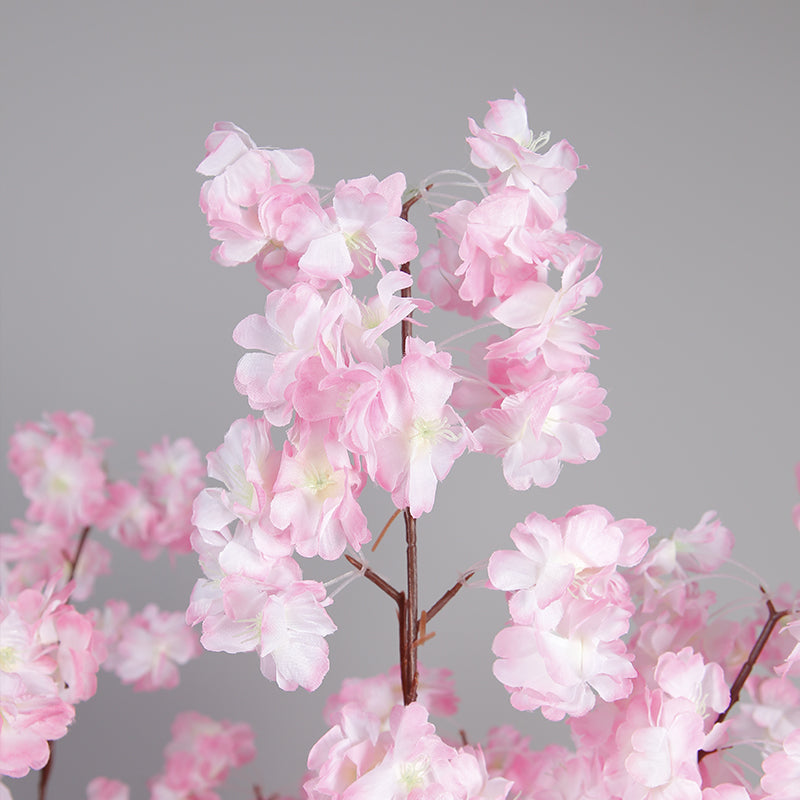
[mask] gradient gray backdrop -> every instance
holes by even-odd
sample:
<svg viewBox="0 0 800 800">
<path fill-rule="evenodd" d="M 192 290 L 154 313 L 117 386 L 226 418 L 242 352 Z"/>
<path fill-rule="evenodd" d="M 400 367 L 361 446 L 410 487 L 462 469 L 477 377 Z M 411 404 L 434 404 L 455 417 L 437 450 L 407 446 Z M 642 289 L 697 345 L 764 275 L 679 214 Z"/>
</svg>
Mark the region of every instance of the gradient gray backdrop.
<svg viewBox="0 0 800 800">
<path fill-rule="evenodd" d="M 566 468 L 553 490 L 516 494 L 504 486 L 496 461 L 476 456 L 459 461 L 439 493 L 436 511 L 421 522 L 423 600 L 427 605 L 465 567 L 505 544 L 512 525 L 533 509 L 555 516 L 580 503 L 602 503 L 618 516 L 642 516 L 666 534 L 714 508 L 739 538 L 736 555 L 772 584 L 797 579 L 800 539 L 789 515 L 798 498 L 792 468 L 799 459 L 797 197 L 800 180 L 798 86 L 800 6 L 794 3 L 476 2 L 321 3 L 221 2 L 6 2 L 0 43 L 3 107 L 2 438 L 5 443 L 16 421 L 38 418 L 44 410 L 83 408 L 95 417 L 98 434 L 116 440 L 109 459 L 115 476 L 132 474 L 137 451 L 167 434 L 192 436 L 204 453 L 217 446 L 231 421 L 249 411 L 231 383 L 239 350 L 230 339 L 233 327 L 243 316 L 263 309 L 263 294 L 249 267 L 226 270 L 209 262 L 210 242 L 197 203 L 204 138 L 214 120 L 234 120 L 263 144 L 312 149 L 320 182 L 403 170 L 412 182 L 439 168 L 468 166 L 466 117 L 482 119 L 488 99 L 525 94 L 532 126 L 569 139 L 589 166 L 570 193 L 569 224 L 604 245 L 603 291 L 586 318 L 607 325 L 596 367 L 613 413 L 597 462 Z M 340 630 L 330 639 L 332 669 L 319 693 L 286 695 L 260 677 L 255 656 L 206 655 L 185 669 L 179 691 L 137 695 L 103 674 L 98 697 L 80 706 L 71 735 L 58 743 L 50 798 L 80 799 L 90 778 L 102 774 L 131 782 L 134 797 L 147 797 L 145 780 L 160 769 L 169 720 L 183 708 L 248 722 L 256 728 L 260 755 L 226 795 L 250 798 L 250 784 L 293 792 L 302 777 L 307 749 L 323 731 L 320 706 L 345 675 L 381 672 L 395 661 L 394 611 L 370 585 L 353 585 L 331 608 Z M 491 673 L 490 640 L 507 619 L 502 597 L 471 589 L 442 614 L 423 656 L 428 665 L 456 667 L 463 712 L 443 733 L 463 727 L 475 741 L 494 723 L 513 721 L 543 742 L 553 735 L 537 716 L 515 713 Z M 154 595 L 167 608 L 184 608 L 199 568 L 189 556 L 172 572 L 165 558 L 151 566 L 114 546 L 116 570 L 98 584 L 98 598 L 123 597 L 137 610 Z M 21 515 L 25 505 L 9 472 L 2 471 L 3 519 Z M 393 576 L 400 545 L 389 542 L 372 564 Z M 379 528 L 391 509 L 384 498 L 371 499 L 370 525 Z M 34 782 L 10 783 L 16 800 L 34 798 Z"/>
</svg>

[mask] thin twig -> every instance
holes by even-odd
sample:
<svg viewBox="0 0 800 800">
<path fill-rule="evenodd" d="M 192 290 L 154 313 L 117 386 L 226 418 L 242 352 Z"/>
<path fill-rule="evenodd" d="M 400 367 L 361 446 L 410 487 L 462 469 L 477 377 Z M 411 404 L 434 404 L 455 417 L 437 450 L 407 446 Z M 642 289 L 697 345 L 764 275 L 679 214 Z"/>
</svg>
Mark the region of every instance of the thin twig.
<svg viewBox="0 0 800 800">
<path fill-rule="evenodd" d="M 460 590 L 475 573 L 473 570 L 466 574 L 452 587 L 439 598 L 427 612 L 424 612 L 428 621 L 430 621 Z"/>
<path fill-rule="evenodd" d="M 413 642 L 413 647 L 417 648 L 422 645 L 434 638 L 436 634 L 435 632 L 431 632 L 427 634 L 422 635 Z"/>
<path fill-rule="evenodd" d="M 766 623 L 735 680 L 730 691 L 730 701 L 726 710 L 720 713 L 716 721 L 718 723 L 724 721 L 731 708 L 739 699 L 741 691 L 775 627 L 780 620 L 789 614 L 789 610 L 784 610 L 777 612 L 771 600 L 767 599 L 767 605 L 769 612 L 769 617 Z"/>
<path fill-rule="evenodd" d="M 420 646 L 431 639 L 435 636 L 435 632 L 427 633 L 427 612 L 423 610 L 420 616 L 418 628 L 418 635 L 412 646 L 416 648 Z"/>
<path fill-rule="evenodd" d="M 406 352 L 406 341 L 412 334 L 412 317 L 410 313 L 401 323 L 401 352 L 404 356 Z M 423 195 L 421 191 L 417 191 L 403 203 L 401 211 L 401 219 L 407 222 L 411 207 L 421 199 Z M 411 298 L 411 286 L 401 288 L 401 297 L 406 298 Z M 411 276 L 410 262 L 407 262 L 401 265 L 401 271 Z M 433 184 L 431 183 L 425 186 L 426 193 L 432 188 Z"/>
<path fill-rule="evenodd" d="M 381 531 L 376 540 L 373 544 L 371 549 L 373 553 L 377 548 L 382 539 L 394 521 L 399 515 L 402 511 L 402 509 L 397 509 L 391 516 Z"/>
<path fill-rule="evenodd" d="M 732 708 L 739 699 L 741 691 L 750 675 L 778 622 L 784 617 L 790 614 L 790 610 L 777 611 L 771 599 L 767 598 L 766 603 L 769 614 L 768 618 L 749 654 L 736 677 L 730 689 L 730 700 L 726 709 L 717 716 L 716 724 L 723 722 Z M 702 761 L 705 756 L 717 751 L 715 750 L 709 751 L 702 750 L 698 752 L 698 762 Z M 764 588 L 760 587 L 762 593 L 766 594 Z"/>
<path fill-rule="evenodd" d="M 363 564 L 349 554 L 344 554 L 349 563 L 361 572 L 365 577 L 376 585 L 397 603 L 400 605 L 402 596 L 402 592 L 400 592 L 379 575 L 370 568 L 365 569 Z"/>
<path fill-rule="evenodd" d="M 79 559 L 90 531 L 90 526 L 87 526 L 82 529 L 74 557 L 69 562 L 69 567 L 67 573 L 67 583 L 74 577 Z"/>
</svg>

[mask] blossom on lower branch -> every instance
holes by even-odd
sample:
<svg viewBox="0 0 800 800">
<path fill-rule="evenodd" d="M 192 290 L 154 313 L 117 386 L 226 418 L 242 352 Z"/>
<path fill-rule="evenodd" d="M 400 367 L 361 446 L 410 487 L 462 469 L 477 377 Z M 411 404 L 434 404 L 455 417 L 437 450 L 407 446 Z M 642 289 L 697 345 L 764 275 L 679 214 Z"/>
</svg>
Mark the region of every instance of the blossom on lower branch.
<svg viewBox="0 0 800 800">
<path fill-rule="evenodd" d="M 348 703 L 339 710 L 339 721 L 312 748 L 308 761 L 310 775 L 303 787 L 308 800 L 370 800 L 377 797 L 387 800 L 401 800 L 412 797 L 416 800 L 432 800 L 436 798 L 502 800 L 508 795 L 512 782 L 500 777 L 490 778 L 481 751 L 468 747 L 456 748 L 447 744 L 437 735 L 424 706 L 415 702 L 406 706 L 398 705 L 391 711 L 388 730 L 382 728 L 379 720 L 355 703 Z"/>
<path fill-rule="evenodd" d="M 148 604 L 140 613 L 130 616 L 127 602 L 111 600 L 106 605 L 106 617 L 109 655 L 103 664 L 104 669 L 114 671 L 124 684 L 133 684 L 134 691 L 151 691 L 174 688 L 179 682 L 178 665 L 184 665 L 200 654 L 200 649 L 196 634 L 186 625 L 183 614 L 179 612 L 163 612 L 153 603 Z"/>
<path fill-rule="evenodd" d="M 196 582 L 185 619 L 190 626 L 202 622 L 201 644 L 208 650 L 232 653 L 254 651 L 259 655 L 262 673 L 284 690 L 292 691 L 301 686 L 310 691 L 317 689 L 329 668 L 327 636 L 337 628 L 324 609 L 331 601 L 321 583 L 303 579 L 299 565 L 291 557 L 271 558 L 258 551 L 248 527 L 239 524 L 232 536 L 226 527 L 221 531 L 196 530 L 191 540 L 207 577 Z"/>
<path fill-rule="evenodd" d="M 0 747 L 0 774 L 21 778 L 31 769 L 39 769 L 47 763 L 50 752 L 48 742 L 63 737 L 75 714 L 74 704 L 95 695 L 97 668 L 106 655 L 103 636 L 97 631 L 91 618 L 80 613 L 66 603 L 72 585 L 54 593 L 52 581 L 48 586 L 23 590 L 14 598 L 0 597 Z"/>
<path fill-rule="evenodd" d="M 637 565 L 647 552 L 647 540 L 655 530 L 639 519 L 614 520 L 610 513 L 597 505 L 574 508 L 565 517 L 552 521 L 534 512 L 510 534 L 518 550 L 495 552 L 488 563 L 491 587 L 507 591 L 512 624 L 496 636 L 493 649 L 498 657 L 494 671 L 510 692 L 512 705 L 530 711 L 540 708 L 545 717 L 558 720 L 566 714 L 582 716 L 595 706 L 594 689 L 605 701 L 616 701 L 628 696 L 637 673 L 632 664 L 633 658 L 622 639 L 628 631 L 633 608 L 628 585 L 616 568 Z"/>
<path fill-rule="evenodd" d="M 172 726 L 172 739 L 165 750 L 165 767 L 163 773 L 150 780 L 151 800 L 192 800 L 196 798 L 217 798 L 217 794 L 211 791 L 225 781 L 231 768 L 240 766 L 252 760 L 256 755 L 253 733 L 249 726 L 243 723 L 219 722 L 195 712 L 185 712 L 177 716 Z"/>
</svg>

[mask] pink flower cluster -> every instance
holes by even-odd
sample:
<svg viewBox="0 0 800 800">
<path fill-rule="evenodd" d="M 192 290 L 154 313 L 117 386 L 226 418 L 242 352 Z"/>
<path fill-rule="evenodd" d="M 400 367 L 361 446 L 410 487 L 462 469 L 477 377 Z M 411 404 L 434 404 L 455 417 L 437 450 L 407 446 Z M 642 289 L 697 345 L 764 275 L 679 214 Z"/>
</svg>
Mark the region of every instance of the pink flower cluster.
<svg viewBox="0 0 800 800">
<path fill-rule="evenodd" d="M 75 704 L 94 696 L 96 689 L 96 673 L 106 654 L 104 638 L 96 630 L 91 618 L 79 612 L 66 602 L 71 586 L 55 592 L 53 583 L 43 589 L 25 589 L 12 598 L 0 594 L 0 759 L 0 774 L 21 778 L 31 769 L 40 769 L 49 759 L 49 741 L 64 736 L 75 715 Z"/>
<path fill-rule="evenodd" d="M 166 438 L 149 451 L 138 454 L 142 473 L 136 486 L 126 481 L 119 481 L 109 484 L 109 500 L 99 526 L 109 529 L 110 536 L 126 546 L 137 549 L 145 559 L 153 559 L 165 548 L 173 555 L 191 552 L 190 538 L 192 527 L 190 523 L 193 499 L 204 485 L 204 471 L 200 455 L 192 442 L 185 438 L 170 442 Z"/>
<path fill-rule="evenodd" d="M 132 684 L 135 691 L 150 691 L 173 688 L 179 684 L 178 666 L 184 665 L 201 653 L 196 636 L 186 624 L 183 612 L 163 612 L 153 603 L 148 604 L 140 613 L 130 616 L 128 604 L 123 601 L 108 601 L 105 608 L 104 621 L 107 632 L 108 657 L 103 663 L 104 669 L 115 672 L 123 684 Z"/>
<path fill-rule="evenodd" d="M 617 568 L 636 566 L 645 555 L 649 536 L 655 531 L 641 520 L 630 519 L 615 521 L 607 510 L 596 506 L 574 508 L 563 518 L 551 521 L 534 512 L 510 534 L 518 550 L 494 552 L 489 563 L 489 577 L 492 588 L 508 591 L 512 624 L 497 635 L 493 649 L 499 660 L 495 663 L 495 674 L 511 693 L 512 706 L 525 710 L 541 709 L 548 719 L 585 715 L 595 705 L 595 691 L 609 703 L 629 696 L 636 673 L 623 639 L 634 611 L 629 587 Z"/>
<path fill-rule="evenodd" d="M 468 746 L 454 747 L 441 739 L 428 719 L 428 710 L 418 702 L 394 706 L 390 713 L 387 726 L 357 703 L 346 703 L 338 712 L 336 724 L 313 746 L 308 759 L 310 774 L 303 786 L 304 796 L 310 800 L 364 800 L 379 797 L 389 800 L 449 798 L 456 800 L 505 800 L 511 788 L 511 782 L 501 777 L 490 777 L 481 751 Z"/>
<path fill-rule="evenodd" d="M 765 622 L 762 613 L 745 626 L 711 616 L 714 593 L 700 590 L 698 578 L 715 572 L 729 558 L 733 542 L 731 533 L 709 511 L 692 530 L 679 529 L 647 551 L 652 529 L 639 520 L 614 520 L 607 510 L 591 505 L 571 510 L 565 517 L 552 521 L 533 513 L 511 535 L 517 550 L 495 552 L 488 565 L 491 586 L 506 592 L 512 623 L 495 637 L 495 673 L 510 691 L 513 706 L 526 710 L 539 709 L 552 720 L 568 715 L 577 754 L 559 748 L 529 753 L 507 729 L 500 736 L 509 752 L 501 757 L 491 739 L 486 751 L 489 765 L 503 762 L 521 797 L 594 797 L 611 800 L 711 799 L 790 796 L 793 750 L 790 738 L 800 725 L 800 690 L 786 678 L 796 665 L 800 647 L 791 648 L 797 621 L 790 621 L 759 655 L 758 671 L 751 674 L 744 688 L 752 700 L 740 702 L 724 723 L 715 724 L 719 714 L 729 711 L 730 687 Z M 721 752 L 740 742 L 763 741 L 765 795 L 758 795 L 734 762 L 725 761 Z M 784 608 L 798 607 L 800 596 L 774 598 Z M 780 759 L 770 753 L 787 745 Z M 592 689 L 606 702 L 598 706 Z M 768 776 L 775 763 L 775 779 Z"/>
<path fill-rule="evenodd" d="M 219 796 L 213 790 L 224 782 L 232 768 L 236 768 L 252 760 L 256 756 L 253 733 L 248 725 L 242 723 L 218 722 L 196 712 L 184 712 L 176 718 L 172 727 L 172 739 L 165 750 L 165 767 L 163 772 L 150 781 L 151 800 L 194 800 L 199 797 L 205 800 L 218 800 Z"/>
<path fill-rule="evenodd" d="M 104 463 L 108 441 L 93 438 L 94 421 L 83 412 L 56 412 L 37 422 L 20 425 L 10 440 L 9 463 L 30 503 L 24 520 L 14 520 L 15 534 L 1 534 L 0 576 L 0 773 L 18 778 L 47 764 L 50 753 L 49 742 L 64 736 L 75 715 L 75 703 L 95 695 L 97 670 L 102 664 L 139 689 L 167 688 L 178 684 L 177 666 L 198 654 L 199 646 L 181 613 L 167 614 L 152 605 L 131 618 L 125 603 L 111 604 L 104 614 L 94 611 L 82 614 L 70 603 L 90 598 L 97 575 L 108 572 L 110 552 L 91 535 L 94 529 L 108 529 L 110 534 L 142 549 L 151 558 L 164 546 L 175 553 L 189 550 L 191 502 L 203 483 L 199 453 L 188 440 L 165 441 L 139 456 L 143 471 L 138 487 L 108 481 Z M 120 498 L 136 496 L 131 503 Z"/>
<path fill-rule="evenodd" d="M 163 772 L 149 781 L 151 800 L 220 800 L 215 790 L 226 780 L 230 770 L 251 761 L 255 756 L 254 738 L 251 728 L 243 723 L 218 722 L 196 712 L 185 712 L 177 716 L 172 725 L 172 739 L 165 749 L 165 766 Z M 130 788 L 120 781 L 99 777 L 91 781 L 87 788 L 87 800 L 129 800 Z"/>
<path fill-rule="evenodd" d="M 463 452 L 482 449 L 503 459 L 504 475 L 515 489 L 552 485 L 563 462 L 580 463 L 596 457 L 608 412 L 596 379 L 586 372 L 598 327 L 579 320 L 579 312 L 602 288 L 596 270 L 586 273 L 586 264 L 600 255 L 599 246 L 565 226 L 565 193 L 576 177 L 577 157 L 566 141 L 538 154 L 521 95 L 513 99 L 493 102 L 483 129 L 471 121 L 473 162 L 488 172 L 488 191 L 480 202 L 461 200 L 434 215 L 442 238 L 424 255 L 419 284 L 438 306 L 512 330 L 506 339 L 492 337 L 473 352 L 475 364 L 454 365 L 452 356 L 435 343 L 409 338 L 400 364 L 390 364 L 386 336 L 414 311 L 429 311 L 434 303 L 411 297 L 413 278 L 400 268 L 417 254 L 416 233 L 402 215 L 405 180 L 399 173 L 380 181 L 373 176 L 338 183 L 327 207 L 310 184 L 314 164 L 309 152 L 257 149 L 248 135 L 229 123 L 219 123 L 206 142 L 207 155 L 198 170 L 210 177 L 201 191 L 201 204 L 220 246 L 213 253 L 224 264 L 255 260 L 260 277 L 270 289 L 263 315 L 251 315 L 237 326 L 233 339 L 250 351 L 240 360 L 234 383 L 271 425 L 291 425 L 269 522 L 283 532 L 289 528 L 299 554 L 337 558 L 348 543 L 357 549 L 369 535 L 353 503 L 368 477 L 390 493 L 395 504 L 417 516 L 432 509 L 436 486 Z M 383 273 L 375 295 L 362 301 L 353 294 L 352 280 L 377 269 Z M 428 187 L 405 194 L 407 204 L 428 196 Z M 350 535 L 319 529 L 319 517 Z M 339 506 L 326 515 L 317 510 L 323 495 L 327 507 Z M 334 535 L 335 543 L 325 546 L 318 540 Z"/>
<path fill-rule="evenodd" d="M 207 154 L 197 171 L 210 177 L 202 186 L 200 205 L 207 216 L 213 238 L 222 242 L 211 255 L 220 263 L 228 267 L 255 259 L 261 280 L 271 288 L 294 283 L 298 272 L 302 281 L 324 285 L 327 281 L 366 274 L 386 260 L 396 267 L 417 255 L 414 228 L 399 218 L 405 179 L 399 172 L 379 182 L 374 176 L 337 183 L 331 204 L 323 207 L 318 192 L 309 184 L 314 172 L 313 156 L 306 150 L 258 149 L 246 133 L 231 123 L 217 123 L 206 141 Z"/>
<path fill-rule="evenodd" d="M 2 553 L 0 557 L 5 571 L 4 591 L 9 597 L 29 587 L 48 582 L 58 575 L 75 578 L 73 596 L 77 601 L 90 596 L 97 575 L 107 573 L 110 557 L 105 547 L 97 541 L 86 541 L 78 567 L 73 575 L 70 566 L 76 554 L 82 530 L 99 522 L 105 512 L 107 501 L 107 479 L 103 463 L 109 441 L 93 438 L 94 421 L 83 412 L 56 412 L 44 416 L 43 421 L 20 424 L 11 438 L 8 459 L 9 467 L 18 478 L 24 495 L 30 502 L 24 520 L 14 520 L 15 534 L 1 534 Z"/>
<path fill-rule="evenodd" d="M 237 364 L 235 386 L 263 416 L 234 421 L 219 448 L 208 456 L 208 474 L 224 485 L 201 493 L 194 506 L 194 544 L 206 577 L 196 585 L 187 619 L 203 625 L 203 645 L 228 652 L 257 651 L 263 672 L 285 688 L 316 688 L 328 669 L 326 636 L 335 629 L 324 608 L 330 601 L 321 585 L 303 579 L 294 555 L 334 560 L 348 549 L 358 552 L 372 537 L 358 497 L 369 479 L 389 493 L 394 504 L 417 518 L 432 509 L 438 484 L 464 452 L 482 450 L 502 458 L 505 477 L 515 489 L 552 485 L 563 462 L 580 463 L 596 457 L 608 412 L 596 379 L 586 371 L 599 327 L 577 319 L 586 301 L 601 290 L 600 280 L 585 267 L 601 253 L 593 242 L 565 228 L 565 192 L 576 177 L 577 157 L 564 141 L 543 155 L 532 148 L 523 98 L 493 103 L 484 129 L 471 122 L 473 162 L 487 171 L 488 182 L 482 202 L 460 201 L 434 215 L 442 238 L 424 257 L 419 284 L 434 300 L 412 297 L 414 282 L 406 263 L 417 255 L 416 230 L 405 220 L 411 204 L 428 197 L 428 187 L 408 192 L 401 174 L 341 181 L 325 199 L 311 184 L 314 160 L 306 150 L 258 149 L 246 133 L 230 123 L 218 123 L 206 142 L 206 157 L 197 170 L 208 176 L 199 201 L 219 245 L 212 256 L 226 266 L 254 260 L 260 280 L 270 289 L 263 314 L 250 315 L 235 328 L 234 340 L 248 351 Z M 435 304 L 511 332 L 475 345 L 472 364 L 456 364 L 452 353 L 401 328 L 414 312 L 430 312 Z M 352 281 L 379 272 L 374 295 L 359 299 Z M 392 364 L 388 336 L 402 333 L 403 356 Z M 273 446 L 274 429 L 288 427 L 282 448 Z"/>
</svg>

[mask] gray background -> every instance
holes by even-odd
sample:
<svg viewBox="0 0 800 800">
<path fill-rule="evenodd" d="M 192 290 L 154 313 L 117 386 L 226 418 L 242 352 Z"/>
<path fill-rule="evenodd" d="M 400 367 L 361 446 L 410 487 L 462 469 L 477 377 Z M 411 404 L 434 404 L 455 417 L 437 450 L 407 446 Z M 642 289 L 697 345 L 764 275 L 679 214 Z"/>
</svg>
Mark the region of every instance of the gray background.
<svg viewBox="0 0 800 800">
<path fill-rule="evenodd" d="M 789 516 L 798 497 L 792 469 L 799 458 L 797 267 L 798 7 L 794 3 L 472 2 L 425 3 L 103 2 L 5 3 L 0 48 L 3 89 L 2 439 L 6 442 L 16 420 L 37 419 L 44 410 L 81 408 L 95 416 L 98 434 L 114 438 L 110 467 L 116 476 L 132 474 L 137 451 L 167 434 L 192 436 L 204 453 L 218 445 L 230 422 L 248 411 L 231 382 L 239 351 L 229 336 L 238 320 L 263 308 L 263 292 L 248 266 L 228 271 L 209 262 L 210 242 L 197 203 L 204 138 L 215 119 L 233 119 L 261 144 L 312 149 L 319 182 L 403 170 L 412 182 L 439 168 L 467 168 L 466 117 L 482 119 L 488 99 L 525 94 L 532 126 L 569 139 L 589 166 L 570 193 L 569 223 L 604 245 L 603 291 L 586 318 L 607 325 L 596 367 L 613 413 L 596 463 L 566 468 L 553 490 L 516 494 L 504 486 L 497 462 L 476 456 L 459 461 L 439 493 L 436 511 L 421 522 L 423 601 L 428 605 L 465 567 L 505 544 L 511 526 L 534 508 L 553 517 L 587 501 L 604 504 L 617 516 L 642 516 L 666 534 L 714 507 L 738 537 L 737 556 L 773 585 L 796 578 L 800 537 Z M 98 697 L 80 706 L 73 732 L 58 744 L 50 797 L 80 798 L 89 779 L 101 773 L 132 783 L 134 797 L 146 797 L 145 780 L 160 769 L 169 720 L 183 708 L 251 723 L 257 730 L 260 758 L 237 778 L 227 796 L 250 796 L 249 784 L 292 791 L 301 779 L 308 747 L 323 731 L 320 707 L 344 676 L 386 670 L 396 658 L 392 605 L 368 585 L 353 585 L 331 609 L 340 630 L 331 638 L 332 670 L 319 693 L 286 695 L 260 677 L 254 656 L 207 655 L 187 667 L 179 691 L 137 695 L 104 674 Z M 491 724 L 512 720 L 543 743 L 562 734 L 512 710 L 491 673 L 490 640 L 507 619 L 502 597 L 471 589 L 443 613 L 423 659 L 430 665 L 457 668 L 462 714 L 441 732 L 463 728 L 477 741 Z M 165 608 L 183 608 L 199 569 L 191 556 L 171 570 L 165 557 L 150 566 L 115 546 L 115 572 L 98 586 L 98 598 L 125 597 L 136 610 L 155 595 Z M 10 472 L 2 472 L 4 519 L 21 515 L 25 507 Z M 390 576 L 399 553 L 400 527 L 372 562 Z M 377 494 L 368 501 L 371 526 L 378 530 L 391 508 Z M 34 783 L 11 783 L 16 798 L 33 798 Z"/>
</svg>

